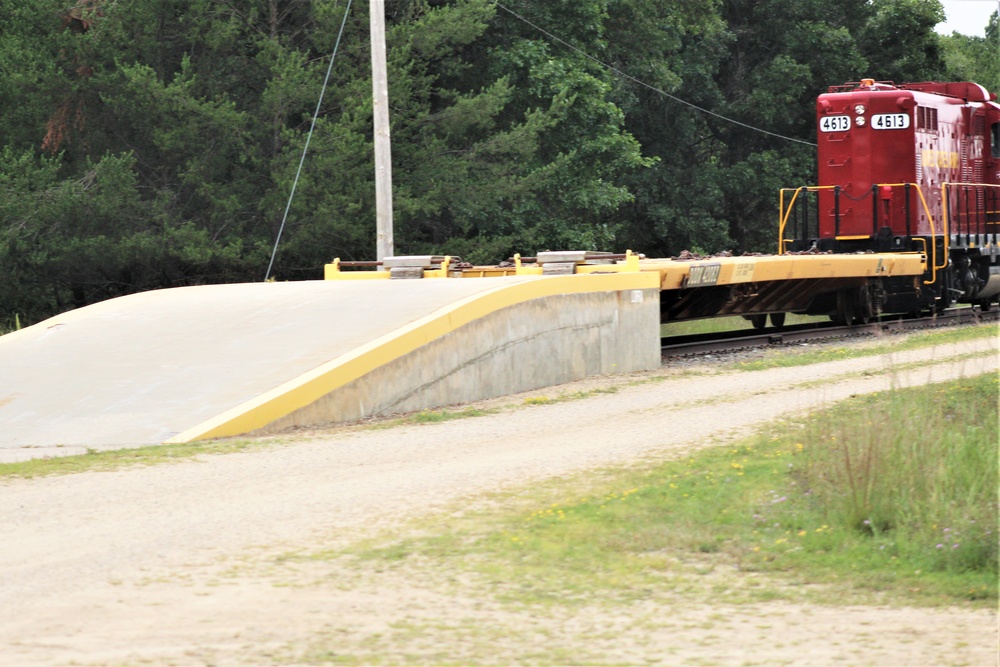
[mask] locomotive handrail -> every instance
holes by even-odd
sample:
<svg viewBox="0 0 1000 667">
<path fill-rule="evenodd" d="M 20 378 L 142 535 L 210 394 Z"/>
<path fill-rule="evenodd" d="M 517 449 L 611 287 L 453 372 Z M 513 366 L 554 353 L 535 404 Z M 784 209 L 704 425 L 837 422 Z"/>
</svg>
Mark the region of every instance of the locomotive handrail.
<svg viewBox="0 0 1000 667">
<path fill-rule="evenodd" d="M 794 241 L 791 239 L 784 239 L 784 233 L 787 222 L 799 193 L 804 190 L 811 192 L 838 188 L 840 186 L 801 186 L 798 188 L 782 188 L 779 192 L 779 212 L 780 210 L 778 254 L 780 255 L 784 254 L 784 243 Z M 785 192 L 795 191 L 786 209 L 784 205 Z"/>
<path fill-rule="evenodd" d="M 913 187 L 917 192 L 931 228 L 931 237 L 935 236 L 936 230 L 934 219 L 931 213 L 925 197 L 919 185 L 915 183 L 893 183 L 889 184 L 878 184 L 878 187 L 904 187 L 908 185 Z M 925 280 L 923 284 L 932 284 L 936 282 L 936 270 L 945 268 L 948 262 L 947 253 L 943 253 L 944 259 L 944 263 L 939 266 L 936 262 L 936 243 L 931 243 L 930 261 L 931 277 L 929 281 Z M 944 236 L 947 238 L 948 227 L 946 217 L 943 227 Z M 924 241 L 924 254 L 927 255 L 926 240 L 920 239 Z"/>
<path fill-rule="evenodd" d="M 779 233 L 778 254 L 782 255 L 785 251 L 785 243 L 793 242 L 794 239 L 784 239 L 785 229 L 797 198 L 802 191 L 815 192 L 823 190 L 835 190 L 842 191 L 839 185 L 832 186 L 801 186 L 797 188 L 782 188 L 779 192 Z M 912 186 L 917 192 L 931 228 L 931 237 L 936 234 L 936 226 L 925 197 L 919 185 L 915 183 L 890 183 L 888 184 L 873 184 L 873 192 L 875 188 Z M 931 243 L 928 266 L 931 272 L 931 277 L 929 281 L 925 280 L 923 284 L 932 284 L 936 282 L 936 273 L 938 269 L 944 269 L 947 265 L 947 253 L 944 254 L 944 262 L 940 267 L 937 263 L 936 243 Z M 794 192 L 786 208 L 784 203 L 786 192 Z M 926 239 L 919 238 L 924 244 L 924 257 L 928 256 Z M 948 229 L 947 218 L 945 218 L 943 229 L 946 237 Z"/>
</svg>

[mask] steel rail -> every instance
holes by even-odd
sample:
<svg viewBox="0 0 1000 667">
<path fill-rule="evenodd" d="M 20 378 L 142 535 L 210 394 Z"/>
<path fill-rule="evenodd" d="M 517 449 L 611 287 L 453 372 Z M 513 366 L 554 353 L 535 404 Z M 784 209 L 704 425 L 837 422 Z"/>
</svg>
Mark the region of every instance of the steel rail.
<svg viewBox="0 0 1000 667">
<path fill-rule="evenodd" d="M 940 314 L 919 318 L 887 317 L 870 323 L 847 326 L 821 323 L 755 330 L 743 330 L 661 338 L 661 357 L 672 358 L 763 347 L 779 346 L 814 340 L 827 340 L 876 334 L 882 332 L 895 332 L 1000 321 L 1000 311 L 982 311 L 977 308 L 951 308 Z"/>
</svg>

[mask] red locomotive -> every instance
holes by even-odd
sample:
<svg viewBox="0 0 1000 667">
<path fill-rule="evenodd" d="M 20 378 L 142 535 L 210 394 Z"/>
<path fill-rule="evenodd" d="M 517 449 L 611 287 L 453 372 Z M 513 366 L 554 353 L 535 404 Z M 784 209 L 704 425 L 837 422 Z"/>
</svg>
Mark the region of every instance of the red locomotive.
<svg viewBox="0 0 1000 667">
<path fill-rule="evenodd" d="M 810 310 L 829 309 L 848 321 L 872 313 L 944 308 L 955 302 L 974 303 L 987 310 L 1000 296 L 1000 108 L 995 96 L 976 83 L 920 83 L 896 84 L 868 79 L 831 88 L 817 100 L 818 186 L 782 191 L 781 252 L 817 250 L 838 252 L 921 252 L 927 255 L 928 269 L 922 280 L 872 286 L 833 306 L 819 303 Z"/>
</svg>

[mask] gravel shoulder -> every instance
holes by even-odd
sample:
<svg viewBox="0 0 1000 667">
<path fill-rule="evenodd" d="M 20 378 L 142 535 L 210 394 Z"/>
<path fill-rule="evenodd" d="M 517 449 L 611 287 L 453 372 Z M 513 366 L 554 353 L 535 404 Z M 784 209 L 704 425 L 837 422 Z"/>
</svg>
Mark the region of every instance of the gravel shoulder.
<svg viewBox="0 0 1000 667">
<path fill-rule="evenodd" d="M 997 660 L 997 614 L 983 610 L 808 606 L 784 603 L 714 605 L 703 599 L 653 599 L 610 615 L 602 605 L 586 606 L 569 617 L 506 607 L 495 601 L 465 596 L 460 582 L 419 582 L 401 570 L 357 572 L 329 562 L 284 561 L 283 554 L 346 546 L 377 532 L 403 527 L 410 518 L 446 513 L 498 491 L 514 492 L 540 480 L 616 465 L 678 456 L 727 439 L 780 417 L 802 413 L 856 394 L 999 371 L 996 337 L 887 355 L 752 372 L 721 371 L 712 366 L 669 365 L 656 372 L 591 380 L 533 393 L 550 397 L 616 386 L 619 391 L 564 401 L 525 406 L 526 395 L 483 403 L 485 407 L 521 405 L 471 419 L 379 429 L 353 427 L 289 434 L 260 450 L 148 467 L 27 480 L 0 480 L 0 607 L 0 663 L 12 665 L 241 665 L 308 664 L 344 661 L 428 664 L 441 662 L 651 664 L 994 664 Z M 319 655 L 315 646 L 338 647 Z"/>
</svg>

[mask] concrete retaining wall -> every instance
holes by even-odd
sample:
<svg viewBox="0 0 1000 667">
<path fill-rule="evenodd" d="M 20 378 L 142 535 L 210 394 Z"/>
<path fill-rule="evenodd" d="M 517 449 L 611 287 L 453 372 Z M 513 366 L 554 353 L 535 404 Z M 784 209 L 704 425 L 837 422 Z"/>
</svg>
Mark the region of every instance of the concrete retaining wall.
<svg viewBox="0 0 1000 667">
<path fill-rule="evenodd" d="M 515 304 L 467 324 L 335 390 L 316 401 L 271 423 L 259 432 L 269 432 L 293 426 L 310 426 L 465 403 L 558 384 L 595 375 L 651 369 L 659 366 L 659 289 L 631 289 L 619 291 L 558 295 Z"/>
</svg>

